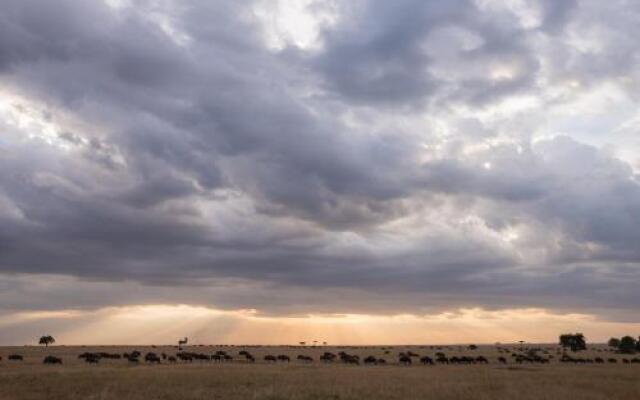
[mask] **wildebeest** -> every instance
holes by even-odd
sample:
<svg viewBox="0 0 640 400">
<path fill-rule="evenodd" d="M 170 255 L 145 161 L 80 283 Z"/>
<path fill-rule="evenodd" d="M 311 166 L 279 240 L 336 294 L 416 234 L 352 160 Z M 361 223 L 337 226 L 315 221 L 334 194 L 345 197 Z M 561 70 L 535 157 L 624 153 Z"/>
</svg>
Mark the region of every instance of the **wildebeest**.
<svg viewBox="0 0 640 400">
<path fill-rule="evenodd" d="M 101 353 L 96 353 L 100 358 L 111 359 L 121 359 L 121 355 L 119 354 L 114 354 L 103 352 L 99 352 Z"/>
<path fill-rule="evenodd" d="M 434 365 L 434 363 L 433 359 L 427 356 L 423 356 L 425 357 L 420 358 L 420 362 L 425 365 Z"/>
<path fill-rule="evenodd" d="M 268 355 L 264 356 L 264 361 L 269 362 L 276 362 L 277 360 L 275 356 L 271 355 Z"/>
<path fill-rule="evenodd" d="M 188 353 L 182 352 L 180 352 L 176 354 L 176 357 L 182 361 L 186 361 L 191 362 L 193 361 L 193 357 Z"/>
<path fill-rule="evenodd" d="M 126 358 L 129 363 L 135 363 L 135 364 L 139 363 L 139 359 L 136 357 L 130 356 Z"/>
<path fill-rule="evenodd" d="M 84 358 L 86 363 L 91 363 L 96 364 L 100 361 L 100 357 L 94 354 L 89 354 Z"/>
<path fill-rule="evenodd" d="M 412 363 L 411 357 L 407 356 L 408 355 L 404 355 L 399 357 L 399 364 L 404 365 L 411 365 Z"/>
<path fill-rule="evenodd" d="M 167 358 L 168 362 L 173 363 L 177 362 L 177 361 L 176 357 L 172 356 L 170 356 Z"/>
<path fill-rule="evenodd" d="M 376 362 L 376 364 L 380 365 L 384 365 L 386 364 L 386 360 L 382 358 L 379 358 Z"/>
<path fill-rule="evenodd" d="M 62 364 L 62 359 L 59 358 L 54 356 L 48 355 L 50 356 L 46 356 L 43 361 L 44 364 Z"/>
<path fill-rule="evenodd" d="M 436 358 L 436 362 L 440 364 L 449 364 L 449 359 L 441 353 L 438 354 Z"/>
<path fill-rule="evenodd" d="M 475 358 L 475 362 L 477 363 L 488 364 L 488 359 L 483 356 L 479 356 Z"/>
<path fill-rule="evenodd" d="M 507 361 L 505 357 L 499 357 L 498 359 L 499 363 L 503 364 L 507 364 Z"/>
<path fill-rule="evenodd" d="M 21 355 L 13 354 L 8 356 L 8 360 L 15 361 L 23 361 L 23 356 Z"/>
<path fill-rule="evenodd" d="M 130 353 L 126 353 L 126 352 L 122 354 L 122 357 L 126 359 L 133 358 L 138 358 L 141 356 L 141 352 L 134 350 L 134 351 Z"/>
<path fill-rule="evenodd" d="M 373 364 L 377 364 L 377 358 L 371 355 L 369 356 L 365 357 L 363 361 L 365 365 Z"/>
<path fill-rule="evenodd" d="M 86 352 L 79 355 L 78 356 L 79 359 L 84 359 L 86 363 L 90 363 L 97 364 L 103 356 L 99 353 L 90 353 Z M 108 356 L 110 355 L 108 354 L 104 354 Z"/>
<path fill-rule="evenodd" d="M 313 361 L 313 358 L 309 356 L 303 355 L 298 355 L 297 358 L 297 360 L 308 363 Z"/>
<path fill-rule="evenodd" d="M 155 363 L 159 364 L 161 361 L 159 357 L 154 353 L 152 352 L 150 352 L 145 355 L 145 362 L 151 363 Z"/>
<path fill-rule="evenodd" d="M 343 363 L 359 365 L 359 357 L 356 355 L 350 355 L 344 352 L 340 352 L 340 359 Z"/>
<path fill-rule="evenodd" d="M 277 358 L 278 361 L 286 362 L 290 362 L 290 357 L 286 355 L 281 355 L 283 354 L 277 356 Z"/>
<path fill-rule="evenodd" d="M 324 362 L 332 362 L 335 360 L 336 356 L 335 354 L 328 352 L 324 352 L 323 355 L 320 356 L 320 360 Z"/>
</svg>

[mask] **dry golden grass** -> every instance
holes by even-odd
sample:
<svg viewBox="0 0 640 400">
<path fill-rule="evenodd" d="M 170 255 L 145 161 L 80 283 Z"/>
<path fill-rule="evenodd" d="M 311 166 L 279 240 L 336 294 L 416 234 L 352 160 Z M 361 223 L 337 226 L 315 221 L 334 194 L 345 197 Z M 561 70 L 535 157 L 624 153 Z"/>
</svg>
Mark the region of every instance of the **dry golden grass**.
<svg viewBox="0 0 640 400">
<path fill-rule="evenodd" d="M 546 365 L 515 365 L 511 359 L 506 367 L 495 362 L 499 355 L 493 346 L 482 347 L 474 351 L 453 347 L 442 349 L 400 346 L 389 349 L 389 354 L 379 347 L 303 349 L 280 347 L 246 348 L 258 358 L 257 364 L 231 363 L 218 364 L 202 362 L 154 365 L 130 365 L 124 360 L 102 360 L 99 365 L 87 365 L 76 357 L 84 351 L 102 351 L 117 353 L 137 349 L 142 352 L 176 354 L 174 347 L 68 347 L 56 346 L 48 349 L 32 347 L 0 348 L 0 399 L 178 399 L 368 399 L 516 399 L 520 400 L 559 399 L 640 399 L 640 364 L 566 365 L 556 362 Z M 386 366 L 351 366 L 339 364 L 304 364 L 294 361 L 289 364 L 268 365 L 260 361 L 265 354 L 312 355 L 316 359 L 325 350 L 335 352 L 343 350 L 351 354 L 384 356 L 391 364 Z M 398 352 L 408 350 L 433 357 L 437 350 L 452 355 L 485 355 L 492 362 L 488 365 L 414 366 L 404 367 L 395 364 Z M 235 355 L 244 347 L 188 347 L 188 351 L 208 353 L 221 349 Z M 61 357 L 65 363 L 61 366 L 42 365 L 42 359 L 49 354 Z M 582 353 L 582 357 L 618 357 L 601 348 Z M 25 355 L 25 362 L 8 362 L 7 356 L 14 353 Z M 555 346 L 549 352 L 555 354 Z"/>
</svg>

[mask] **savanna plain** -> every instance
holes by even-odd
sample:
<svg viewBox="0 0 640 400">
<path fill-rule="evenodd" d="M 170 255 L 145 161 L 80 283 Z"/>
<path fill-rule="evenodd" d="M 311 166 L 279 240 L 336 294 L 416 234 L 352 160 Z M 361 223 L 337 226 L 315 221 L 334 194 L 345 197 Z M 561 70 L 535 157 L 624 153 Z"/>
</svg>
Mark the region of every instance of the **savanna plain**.
<svg viewBox="0 0 640 400">
<path fill-rule="evenodd" d="M 468 346 L 351 346 L 340 347 L 318 346 L 189 346 L 180 351 L 174 346 L 100 346 L 0 347 L 0 399 L 61 399 L 271 399 L 369 399 L 517 399 L 521 400 L 558 399 L 640 399 L 640 364 L 629 357 L 615 353 L 605 345 L 593 345 L 578 354 L 565 354 L 558 345 L 514 345 L 480 346 L 471 350 Z M 62 363 L 46 364 L 42 361 L 50 355 Z M 136 352 L 140 353 L 137 362 L 129 359 Z M 23 360 L 9 360 L 16 355 L 22 356 Z"/>
</svg>

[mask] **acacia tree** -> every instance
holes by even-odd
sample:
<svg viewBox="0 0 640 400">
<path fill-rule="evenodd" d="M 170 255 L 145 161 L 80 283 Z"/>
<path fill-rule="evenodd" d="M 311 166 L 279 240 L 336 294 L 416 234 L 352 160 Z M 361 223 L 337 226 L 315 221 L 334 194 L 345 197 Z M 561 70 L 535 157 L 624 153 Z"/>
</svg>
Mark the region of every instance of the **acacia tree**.
<svg viewBox="0 0 640 400">
<path fill-rule="evenodd" d="M 610 338 L 608 342 L 608 346 L 615 348 L 618 348 L 620 344 L 620 339 L 616 338 Z"/>
<path fill-rule="evenodd" d="M 621 353 L 630 354 L 630 353 L 634 353 L 636 350 L 637 343 L 635 339 L 633 337 L 629 336 L 625 336 L 620 339 L 620 340 L 618 348 Z"/>
<path fill-rule="evenodd" d="M 582 333 L 576 333 L 574 334 L 564 334 L 560 335 L 559 339 L 561 347 L 568 347 L 574 352 L 582 350 L 586 350 L 586 339 Z"/>
<path fill-rule="evenodd" d="M 51 344 L 55 343 L 55 339 L 50 335 L 46 335 L 39 338 L 39 344 L 44 344 L 47 348 L 49 344 Z"/>
</svg>

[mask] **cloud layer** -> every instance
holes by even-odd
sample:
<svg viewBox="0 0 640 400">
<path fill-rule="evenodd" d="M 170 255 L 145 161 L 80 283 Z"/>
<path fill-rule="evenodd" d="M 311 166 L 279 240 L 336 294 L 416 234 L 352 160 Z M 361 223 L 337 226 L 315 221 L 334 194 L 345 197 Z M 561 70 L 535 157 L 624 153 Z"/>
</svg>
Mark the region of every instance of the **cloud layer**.
<svg viewBox="0 0 640 400">
<path fill-rule="evenodd" d="M 637 101 L 639 48 L 635 40 L 640 21 L 640 7 L 623 1 L 416 1 L 306 1 L 304 8 L 283 0 L 275 8 L 261 1 L 116 1 L 100 2 L 3 0 L 0 21 L 0 288 L 0 309 L 17 310 L 86 308 L 132 304 L 201 304 L 226 309 L 252 308 L 266 314 L 333 313 L 426 313 L 466 307 L 493 309 L 534 307 L 590 313 L 617 319 L 634 319 L 640 279 L 640 174 Z"/>
</svg>

